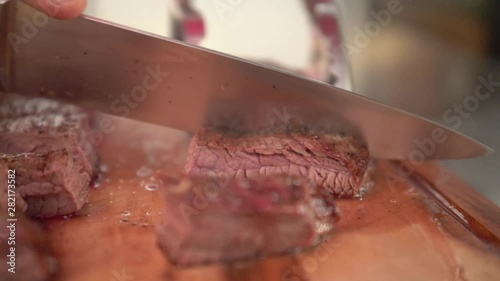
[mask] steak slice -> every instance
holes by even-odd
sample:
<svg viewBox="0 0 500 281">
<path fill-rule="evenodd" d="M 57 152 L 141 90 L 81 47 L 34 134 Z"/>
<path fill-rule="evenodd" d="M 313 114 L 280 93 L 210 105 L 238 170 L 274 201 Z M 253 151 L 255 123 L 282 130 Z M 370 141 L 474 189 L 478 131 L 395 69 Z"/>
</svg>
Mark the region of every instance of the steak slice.
<svg viewBox="0 0 500 281">
<path fill-rule="evenodd" d="M 225 184 L 206 177 L 192 178 L 185 177 L 178 181 L 168 180 L 172 183 L 167 184 L 166 206 L 161 222 L 157 227 L 157 241 L 164 253 L 173 263 L 183 266 L 189 266 L 217 262 L 228 262 L 237 260 L 281 254 L 292 253 L 298 250 L 315 246 L 324 239 L 332 228 L 336 217 L 336 210 L 333 206 L 333 197 L 325 191 L 322 195 L 313 183 L 305 179 L 286 177 L 265 177 L 253 180 L 244 179 L 231 181 Z"/>
<path fill-rule="evenodd" d="M 194 137 L 191 143 L 186 168 L 187 174 L 197 176 L 207 175 L 217 178 L 243 178 L 254 179 L 264 176 L 283 174 L 306 177 L 338 196 L 356 197 L 360 195 L 360 191 L 367 179 L 370 160 L 367 148 L 349 136 L 322 134 L 316 134 L 309 132 L 276 133 L 275 135 L 232 135 L 225 132 L 214 130 L 201 130 Z"/>
<path fill-rule="evenodd" d="M 89 183 L 91 179 L 91 175 L 82 169 L 73 155 L 64 149 L 53 150 L 44 154 L 29 153 L 13 155 L 5 154 L 0 154 L 0 167 L 4 170 L 10 169 L 15 170 L 16 195 L 22 198 L 27 204 L 27 214 L 33 217 L 50 217 L 70 214 L 80 209 L 87 200 Z"/>
<path fill-rule="evenodd" d="M 94 146 L 90 140 L 89 132 L 91 131 L 91 121 L 88 114 L 76 113 L 73 115 L 67 115 L 52 113 L 50 114 L 30 115 L 14 118 L 8 118 L 0 121 L 0 152 L 11 154 L 24 153 L 30 152 L 37 153 L 46 153 L 56 149 L 65 148 L 73 155 L 80 155 L 75 159 L 88 174 L 93 174 L 97 171 L 98 157 Z"/>
<path fill-rule="evenodd" d="M 28 206 L 24 199 L 20 195 L 15 189 L 16 185 L 15 184 L 15 179 L 8 178 L 9 163 L 8 158 L 13 157 L 10 155 L 5 155 L 0 153 L 0 198 L 6 198 L 0 201 L 0 210 L 8 210 L 8 204 L 11 200 L 15 200 L 15 208 L 16 212 L 22 213 L 26 211 Z M 14 199 L 7 199 L 13 195 Z M 9 186 L 13 186 L 15 188 L 9 188 Z"/>
<path fill-rule="evenodd" d="M 30 99 L 10 94 L 0 96 L 0 153 L 3 153 L 0 160 L 10 168 L 14 167 L 18 173 L 18 193 L 28 205 L 27 210 L 28 214 L 35 217 L 47 217 L 70 214 L 81 208 L 86 201 L 90 182 L 97 173 L 99 158 L 91 138 L 93 118 L 91 114 L 82 109 L 39 98 Z"/>
</svg>

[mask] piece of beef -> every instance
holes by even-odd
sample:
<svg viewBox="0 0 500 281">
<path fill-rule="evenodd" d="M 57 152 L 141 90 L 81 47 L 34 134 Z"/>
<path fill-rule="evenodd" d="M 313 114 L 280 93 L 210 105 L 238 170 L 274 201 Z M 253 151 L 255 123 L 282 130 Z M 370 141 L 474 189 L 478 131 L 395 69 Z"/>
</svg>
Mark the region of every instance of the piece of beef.
<svg viewBox="0 0 500 281">
<path fill-rule="evenodd" d="M 322 134 L 301 131 L 286 133 L 277 133 L 273 135 L 234 135 L 215 130 L 201 130 L 194 137 L 191 143 L 186 166 L 186 172 L 193 176 L 206 175 L 217 178 L 243 178 L 254 179 L 264 176 L 283 174 L 306 177 L 338 196 L 359 196 L 361 188 L 367 179 L 370 159 L 367 148 L 349 136 Z"/>
<path fill-rule="evenodd" d="M 87 173 L 92 174 L 97 171 L 98 156 L 89 134 L 91 127 L 91 121 L 88 114 L 80 113 L 76 113 L 73 115 L 67 115 L 55 113 L 50 114 L 30 115 L 25 116 L 8 118 L 0 120 L 0 152 L 12 154 L 29 152 L 40 153 L 45 153 L 55 149 L 65 148 L 73 155 L 80 155 L 76 159 Z"/>
<path fill-rule="evenodd" d="M 50 217 L 70 214 L 80 209 L 87 200 L 89 185 L 91 179 L 91 175 L 84 171 L 77 162 L 76 157 L 64 149 L 53 150 L 44 154 L 28 153 L 14 155 L 6 154 L 0 154 L 0 168 L 15 170 L 16 178 L 16 195 L 20 196 L 27 204 L 27 214 L 33 217 Z M 21 200 L 18 204 L 22 204 Z"/>
<path fill-rule="evenodd" d="M 28 99 L 15 95 L 1 96 L 0 113 L 0 153 L 4 154 L 1 161 L 17 168 L 22 185 L 19 189 L 19 193 L 28 204 L 28 214 L 37 217 L 46 217 L 69 214 L 81 208 L 86 200 L 90 182 L 97 173 L 98 165 L 98 155 L 92 139 L 90 139 L 92 127 L 92 114 L 73 106 L 66 105 L 43 99 Z"/>
<path fill-rule="evenodd" d="M 321 193 L 313 183 L 305 179 L 280 176 L 278 177 L 264 177 L 253 180 L 232 180 L 225 184 L 206 177 L 196 178 L 184 177 L 178 182 L 167 184 L 166 208 L 163 214 L 162 221 L 157 227 L 158 243 L 166 255 L 173 263 L 183 266 L 199 265 L 214 262 L 227 262 L 250 258 L 281 254 L 292 253 L 301 249 L 312 247 L 319 243 L 331 230 L 336 217 L 336 210 L 333 204 L 333 197 L 327 192 Z"/>
<path fill-rule="evenodd" d="M 15 189 L 15 179 L 9 179 L 8 176 L 9 165 L 8 164 L 7 157 L 11 157 L 11 155 L 7 156 L 0 153 L 0 198 L 6 198 L 0 202 L 0 209 L 7 210 L 8 206 L 8 201 L 13 199 L 6 199 L 14 195 L 16 213 L 17 212 L 22 213 L 26 211 L 28 206 L 24 199 L 20 195 Z M 12 181 L 13 184 L 9 184 L 9 181 Z M 11 186 L 11 188 L 7 187 Z"/>
<path fill-rule="evenodd" d="M 55 260 L 50 254 L 43 232 L 37 224 L 26 217 L 21 211 L 19 197 L 15 200 L 16 208 L 15 217 L 16 221 L 7 221 L 8 215 L 7 184 L 7 171 L 6 167 L 0 164 L 0 221 L 7 223 L 10 228 L 6 227 L 3 223 L 0 229 L 0 280 L 23 281 L 44 281 L 49 280 L 56 268 L 56 264 Z M 11 258 L 11 247 L 15 247 L 15 274 L 7 270 L 11 267 L 9 263 Z M 11 234 L 11 230 L 15 232 L 15 244 L 10 240 Z M 12 227 L 11 223 L 14 224 L 15 229 L 11 229 Z"/>
</svg>

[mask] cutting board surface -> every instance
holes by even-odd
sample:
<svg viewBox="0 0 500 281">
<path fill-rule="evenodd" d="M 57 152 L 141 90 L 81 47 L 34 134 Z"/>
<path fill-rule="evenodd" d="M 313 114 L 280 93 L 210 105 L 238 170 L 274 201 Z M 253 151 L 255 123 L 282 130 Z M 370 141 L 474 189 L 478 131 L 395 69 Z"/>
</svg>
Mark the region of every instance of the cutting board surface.
<svg viewBox="0 0 500 281">
<path fill-rule="evenodd" d="M 189 268 L 179 268 L 171 265 L 156 246 L 154 226 L 160 220 L 163 209 L 164 194 L 153 176 L 158 171 L 175 174 L 182 169 L 189 138 L 185 133 L 144 124 L 114 119 L 115 131 L 104 136 L 99 148 L 104 171 L 90 194 L 88 204 L 76 214 L 65 219 L 54 219 L 42 221 L 55 257 L 59 263 L 59 272 L 54 280 L 89 281 L 136 281 L 175 280 L 197 281 L 214 280 L 281 280 L 286 281 L 315 280 L 496 280 L 500 275 L 500 259 L 498 253 L 498 225 L 500 221 L 498 207 L 489 203 L 489 218 L 483 218 L 469 208 L 456 211 L 469 219 L 465 222 L 433 195 L 434 185 L 449 189 L 464 184 L 434 164 L 422 164 L 408 177 L 401 177 L 402 163 L 379 161 L 374 172 L 372 187 L 359 199 L 346 199 L 336 200 L 342 215 L 330 239 L 315 249 L 293 256 L 283 256 L 254 261 Z M 478 225 L 468 225 L 472 220 Z"/>
</svg>

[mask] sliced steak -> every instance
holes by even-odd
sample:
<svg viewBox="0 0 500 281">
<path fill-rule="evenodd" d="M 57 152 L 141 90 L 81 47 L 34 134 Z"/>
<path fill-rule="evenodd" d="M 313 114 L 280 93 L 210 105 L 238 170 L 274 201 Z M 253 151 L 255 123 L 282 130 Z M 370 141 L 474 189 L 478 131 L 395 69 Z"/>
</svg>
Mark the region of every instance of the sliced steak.
<svg viewBox="0 0 500 281">
<path fill-rule="evenodd" d="M 80 209 L 87 200 L 89 183 L 91 179 L 91 175 L 82 169 L 73 155 L 64 149 L 54 150 L 43 154 L 29 153 L 13 155 L 4 154 L 0 154 L 0 168 L 2 167 L 15 170 L 16 178 L 16 195 L 20 196 L 27 204 L 27 214 L 33 217 L 50 217 L 70 214 Z"/>
<path fill-rule="evenodd" d="M 285 177 L 265 177 L 254 180 L 232 180 L 224 185 L 209 178 L 185 178 L 167 185 L 166 208 L 163 214 L 162 222 L 157 226 L 158 242 L 165 254 L 173 263 L 184 266 L 196 265 L 222 261 L 227 262 L 250 258 L 289 253 L 302 249 L 312 247 L 319 243 L 331 230 L 336 217 L 336 210 L 333 206 L 332 196 L 326 192 L 321 194 L 313 183 L 304 179 Z"/>
<path fill-rule="evenodd" d="M 13 156 L 9 155 L 5 155 L 0 153 L 0 198 L 6 198 L 0 201 L 0 210 L 6 210 L 9 208 L 8 203 L 15 204 L 15 211 L 19 213 L 24 213 L 27 209 L 27 204 L 24 199 L 20 196 L 19 192 L 16 192 L 15 178 L 8 178 L 9 162 L 7 159 Z"/>
<path fill-rule="evenodd" d="M 0 152 L 13 154 L 30 152 L 39 153 L 45 153 L 55 149 L 65 148 L 74 155 L 79 155 L 77 160 L 87 173 L 92 174 L 96 172 L 98 160 L 98 156 L 90 138 L 91 122 L 90 118 L 87 114 L 77 113 L 67 116 L 62 114 L 50 113 L 52 114 L 30 115 L 13 118 L 2 119 L 0 122 Z"/>
<path fill-rule="evenodd" d="M 186 166 L 186 171 L 189 175 L 200 176 L 206 175 L 217 178 L 243 178 L 254 179 L 264 176 L 283 174 L 306 177 L 338 196 L 359 196 L 361 189 L 367 178 L 370 159 L 367 148 L 349 136 L 322 134 L 316 134 L 304 132 L 278 133 L 274 135 L 232 135 L 225 132 L 213 130 L 202 130 L 195 135 L 191 143 Z"/>
<path fill-rule="evenodd" d="M 18 191 L 28 205 L 28 214 L 35 217 L 48 217 L 68 214 L 80 209 L 86 201 L 90 182 L 97 173 L 99 158 L 91 138 L 92 128 L 92 115 L 85 111 L 76 107 L 64 105 L 44 99 L 28 99 L 15 95 L 1 96 L 0 113 L 0 151 L 3 155 L 0 161 L 11 167 L 15 167 L 18 174 Z"/>
</svg>

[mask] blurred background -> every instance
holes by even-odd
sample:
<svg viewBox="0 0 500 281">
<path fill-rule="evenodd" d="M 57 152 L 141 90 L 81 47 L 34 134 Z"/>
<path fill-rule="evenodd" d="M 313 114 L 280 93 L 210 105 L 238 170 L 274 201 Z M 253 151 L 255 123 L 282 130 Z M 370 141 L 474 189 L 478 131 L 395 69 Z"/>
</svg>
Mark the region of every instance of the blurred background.
<svg viewBox="0 0 500 281">
<path fill-rule="evenodd" d="M 253 0 L 147 0 L 138 1 L 110 0 L 105 1 L 89 0 L 87 14 L 154 33 L 175 38 L 291 71 L 341 87 L 382 102 L 420 115 L 457 130 L 495 149 L 500 151 L 500 1 L 496 0 Z M 500 152 L 477 159 L 446 161 L 442 163 L 498 205 L 500 200 Z"/>
</svg>

